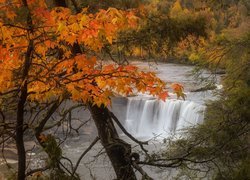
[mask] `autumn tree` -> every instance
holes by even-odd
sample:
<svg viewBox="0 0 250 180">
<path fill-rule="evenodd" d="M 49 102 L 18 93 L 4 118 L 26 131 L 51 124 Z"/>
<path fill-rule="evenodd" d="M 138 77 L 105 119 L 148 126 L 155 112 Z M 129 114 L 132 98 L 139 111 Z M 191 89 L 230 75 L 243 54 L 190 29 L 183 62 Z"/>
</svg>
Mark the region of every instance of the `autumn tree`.
<svg viewBox="0 0 250 180">
<path fill-rule="evenodd" d="M 164 59 L 175 56 L 174 47 L 181 41 L 191 35 L 198 37 L 208 38 L 208 31 L 210 27 L 209 21 L 209 11 L 205 9 L 201 9 L 196 11 L 193 9 L 188 9 L 182 6 L 182 4 L 178 1 L 174 2 L 166 1 L 149 1 L 149 2 L 138 8 L 136 12 L 140 19 L 139 23 L 139 27 L 137 31 L 128 32 L 121 34 L 119 40 L 117 41 L 118 45 L 117 49 L 111 47 L 111 51 L 116 52 L 123 51 L 125 56 L 130 56 L 145 57 L 146 59 L 164 57 Z"/>
<path fill-rule="evenodd" d="M 141 71 L 136 67 L 129 65 L 125 66 L 114 64 L 103 65 L 95 55 L 107 44 L 112 44 L 116 40 L 118 31 L 132 29 L 137 27 L 138 18 L 134 15 L 133 11 L 123 11 L 112 8 L 101 10 L 94 14 L 88 13 L 86 8 L 73 14 L 64 1 L 56 1 L 58 7 L 48 8 L 46 2 L 39 0 L 21 0 L 9 1 L 1 0 L 1 12 L 0 26 L 1 30 L 0 41 L 1 95 L 1 109 L 2 119 L 1 126 L 4 130 L 3 137 L 3 143 L 11 137 L 15 138 L 18 154 L 18 172 L 17 179 L 21 180 L 32 172 L 26 173 L 26 154 L 24 144 L 24 137 L 28 130 L 32 130 L 38 142 L 48 155 L 50 160 L 56 160 L 56 164 L 50 164 L 45 169 L 52 168 L 61 169 L 60 159 L 61 155 L 60 149 L 57 150 L 58 156 L 53 156 L 47 144 L 54 144 L 57 148 L 57 143 L 52 136 L 44 133 L 45 127 L 51 116 L 65 99 L 69 99 L 73 101 L 87 105 L 92 115 L 98 130 L 99 137 L 114 167 L 118 179 L 136 179 L 130 155 L 132 154 L 130 145 L 120 139 L 113 124 L 114 115 L 106 108 L 111 102 L 110 97 L 119 94 L 123 96 L 140 92 L 147 92 L 164 100 L 167 96 L 165 89 L 166 84 L 156 77 L 154 73 Z M 34 119 L 31 123 L 27 122 L 25 112 L 36 107 L 43 108 L 47 110 L 42 119 Z M 182 95 L 181 88 L 174 87 L 177 94 Z M 8 114 L 16 113 L 15 120 L 9 120 L 14 118 Z"/>
</svg>

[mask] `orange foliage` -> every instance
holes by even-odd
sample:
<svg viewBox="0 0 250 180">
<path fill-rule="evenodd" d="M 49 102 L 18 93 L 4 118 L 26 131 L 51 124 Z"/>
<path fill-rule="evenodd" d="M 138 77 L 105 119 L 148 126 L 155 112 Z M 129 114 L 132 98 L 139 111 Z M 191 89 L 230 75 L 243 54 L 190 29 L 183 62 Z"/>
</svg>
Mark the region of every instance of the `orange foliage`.
<svg viewBox="0 0 250 180">
<path fill-rule="evenodd" d="M 177 83 L 175 83 L 171 85 L 172 88 L 174 92 L 174 94 L 175 92 L 178 98 L 181 97 L 184 99 L 185 99 L 185 94 L 183 92 L 184 89 L 183 86 Z"/>
<path fill-rule="evenodd" d="M 44 143 L 45 142 L 49 139 L 48 138 L 45 134 L 40 134 L 39 138 L 40 140 L 40 142 Z"/>
<path fill-rule="evenodd" d="M 56 97 L 62 97 L 68 94 L 74 101 L 91 102 L 100 106 L 101 104 L 108 105 L 110 102 L 110 96 L 116 94 L 127 95 L 139 92 L 148 92 L 153 95 L 159 96 L 160 99 L 165 99 L 168 95 L 165 89 L 165 83 L 158 78 L 154 73 L 146 72 L 141 72 L 136 66 L 120 66 L 113 64 L 101 66 L 95 56 L 91 56 L 87 54 L 78 54 L 76 55 L 72 53 L 73 46 L 76 42 L 85 49 L 97 52 L 101 50 L 105 44 L 112 44 L 117 37 L 117 33 L 121 30 L 125 30 L 135 28 L 137 23 L 138 18 L 134 15 L 132 11 L 123 11 L 112 8 L 105 10 L 101 10 L 95 14 L 88 14 L 85 8 L 81 13 L 74 14 L 67 8 L 55 8 L 51 10 L 47 8 L 44 0 L 32 0 L 28 1 L 29 10 L 24 10 L 23 5 L 17 0 L 11 4 L 1 0 L 0 3 L 0 12 L 11 12 L 15 14 L 5 13 L 5 16 L 1 16 L 0 21 L 0 93 L 6 93 L 15 89 L 19 89 L 24 82 L 21 77 L 21 71 L 25 65 L 24 61 L 28 46 L 32 41 L 32 60 L 28 75 L 25 80 L 28 84 L 29 101 L 48 101 Z M 32 27 L 26 23 L 27 12 L 30 12 L 32 20 Z"/>
</svg>

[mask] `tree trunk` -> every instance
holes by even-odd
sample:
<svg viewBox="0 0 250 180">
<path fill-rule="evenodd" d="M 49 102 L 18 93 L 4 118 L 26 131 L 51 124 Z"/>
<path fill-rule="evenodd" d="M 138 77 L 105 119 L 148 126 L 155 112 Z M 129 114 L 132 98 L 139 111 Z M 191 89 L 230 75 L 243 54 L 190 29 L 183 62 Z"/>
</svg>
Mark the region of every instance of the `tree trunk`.
<svg viewBox="0 0 250 180">
<path fill-rule="evenodd" d="M 22 74 L 22 85 L 20 85 L 20 94 L 17 107 L 16 128 L 16 138 L 15 136 L 17 150 L 18 158 L 18 170 L 17 179 L 20 180 L 24 180 L 25 178 L 26 164 L 26 155 L 23 136 L 24 136 L 24 127 L 23 129 L 24 121 L 24 115 L 25 105 L 28 95 L 28 91 L 27 89 L 28 85 L 27 78 L 29 71 L 32 59 L 33 45 L 33 40 L 29 40 L 29 44 L 25 55 L 25 60 L 23 65 Z M 22 0 L 23 5 L 28 11 L 27 20 L 27 24 L 29 28 L 29 32 L 33 32 L 33 27 L 31 15 L 29 11 L 27 0 Z"/>
<path fill-rule="evenodd" d="M 89 105 L 88 108 L 92 115 L 94 121 L 97 128 L 98 132 L 102 145 L 103 145 L 110 160 L 117 176 L 117 179 L 122 180 L 135 180 L 136 178 L 135 174 L 133 170 L 130 157 L 131 151 L 131 145 L 130 145 L 119 138 L 119 136 L 116 130 L 112 120 L 109 115 L 108 109 L 105 107 L 101 107 Z"/>
<path fill-rule="evenodd" d="M 25 62 L 24 62 L 22 78 L 23 80 L 23 85 L 21 85 L 20 95 L 17 108 L 16 130 L 16 135 L 15 140 L 16 138 L 16 144 L 18 156 L 18 176 L 17 174 L 18 180 L 23 180 L 25 179 L 26 161 L 26 154 L 25 150 L 23 137 L 24 135 L 23 125 L 24 123 L 24 111 L 25 105 L 27 98 L 28 94 L 27 87 L 28 86 L 26 78 L 28 75 L 29 70 L 31 62 L 31 56 L 33 49 L 33 41 L 30 41 L 27 50 L 25 57 Z"/>
<path fill-rule="evenodd" d="M 16 144 L 18 156 L 18 180 L 23 180 L 25 179 L 26 161 L 26 154 L 24 144 L 23 136 L 24 132 L 23 134 L 24 110 L 24 106 L 26 101 L 27 95 L 27 89 L 26 90 L 24 89 L 21 94 L 20 99 L 18 103 L 17 116 L 16 133 Z M 27 87 L 27 85 L 23 85 L 25 86 Z"/>
</svg>

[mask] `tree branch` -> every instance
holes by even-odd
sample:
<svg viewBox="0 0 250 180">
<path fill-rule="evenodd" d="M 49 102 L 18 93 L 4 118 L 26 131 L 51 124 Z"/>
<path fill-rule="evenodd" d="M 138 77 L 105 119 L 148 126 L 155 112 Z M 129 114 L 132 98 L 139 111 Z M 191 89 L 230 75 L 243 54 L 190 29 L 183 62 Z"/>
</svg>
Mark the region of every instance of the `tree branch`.
<svg viewBox="0 0 250 180">
<path fill-rule="evenodd" d="M 97 143 L 100 138 L 98 137 L 96 137 L 92 143 L 90 145 L 82 154 L 79 158 L 72 172 L 72 176 L 74 176 L 75 173 L 80 163 L 80 162 L 85 155 L 86 155 L 89 150 L 91 150 L 92 147 Z"/>
<path fill-rule="evenodd" d="M 144 145 L 148 145 L 148 141 L 140 141 L 133 136 L 128 132 L 127 131 L 119 121 L 117 117 L 110 111 L 108 111 L 110 116 L 116 123 L 119 127 L 125 134 L 126 135 L 132 140 L 138 144 L 141 148 L 144 153 L 145 153 L 148 158 L 149 158 L 148 150 L 144 148 L 143 144 Z"/>
<path fill-rule="evenodd" d="M 132 164 L 135 169 L 139 171 L 142 175 L 142 179 L 148 180 L 152 180 L 154 179 L 150 177 L 138 164 L 134 161 L 133 160 Z"/>
<path fill-rule="evenodd" d="M 123 126 L 119 121 L 117 117 L 112 113 L 114 112 L 109 111 L 109 113 L 110 117 L 114 120 L 119 127 L 130 139 L 139 144 L 143 144 L 148 145 L 148 141 L 140 141 L 131 135 Z"/>
</svg>

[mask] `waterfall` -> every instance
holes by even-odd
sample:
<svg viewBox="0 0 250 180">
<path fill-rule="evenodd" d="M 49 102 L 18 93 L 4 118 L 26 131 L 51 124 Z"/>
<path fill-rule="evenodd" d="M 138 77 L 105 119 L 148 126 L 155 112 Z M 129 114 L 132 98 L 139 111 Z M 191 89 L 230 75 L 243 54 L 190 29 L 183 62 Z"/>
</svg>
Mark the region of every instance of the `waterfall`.
<svg viewBox="0 0 250 180">
<path fill-rule="evenodd" d="M 190 101 L 177 100 L 169 99 L 164 102 L 153 98 L 146 97 L 142 97 L 138 96 L 139 97 L 129 97 L 128 99 L 127 112 L 126 116 L 125 125 L 126 129 L 132 134 L 137 137 L 142 137 L 151 138 L 158 135 L 166 136 L 166 135 L 175 133 L 180 130 L 184 128 L 190 127 L 202 122 L 203 120 L 205 106 L 198 104 L 194 102 Z"/>
</svg>

